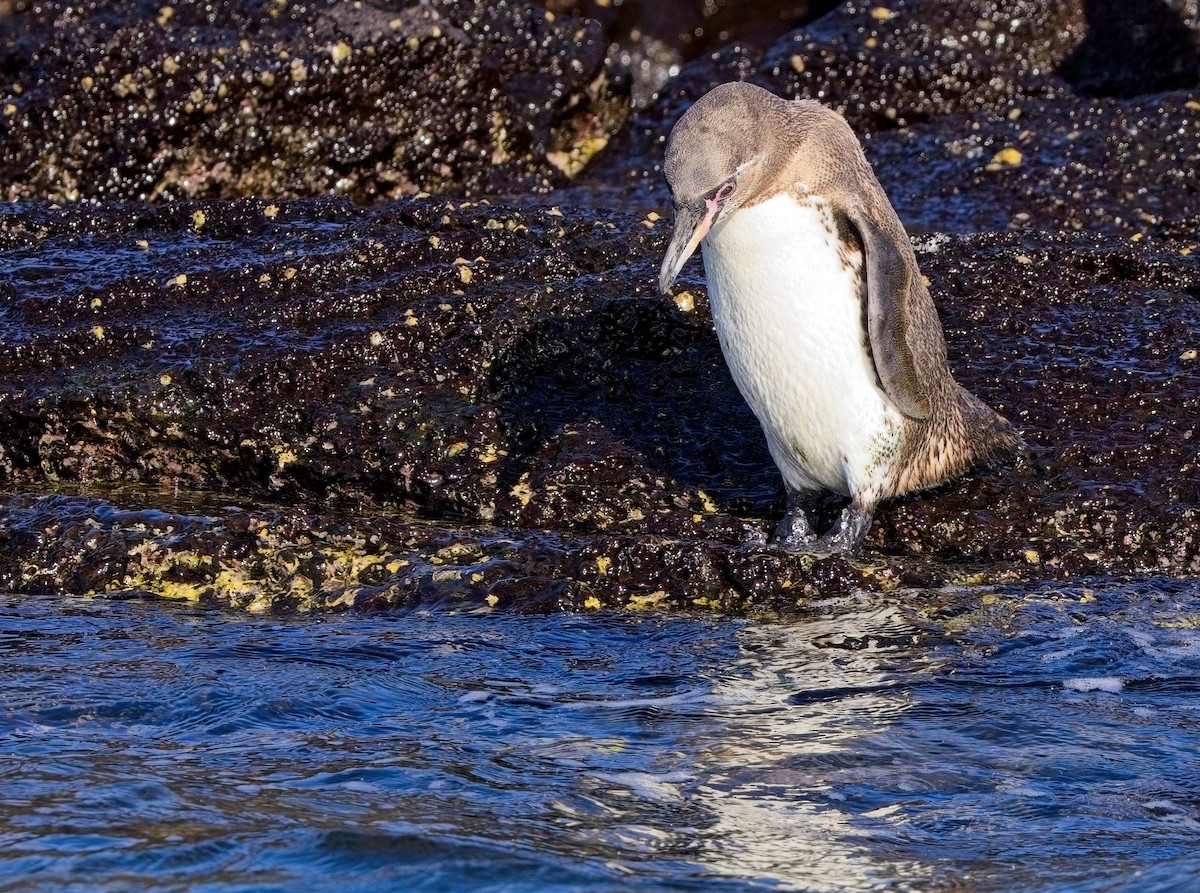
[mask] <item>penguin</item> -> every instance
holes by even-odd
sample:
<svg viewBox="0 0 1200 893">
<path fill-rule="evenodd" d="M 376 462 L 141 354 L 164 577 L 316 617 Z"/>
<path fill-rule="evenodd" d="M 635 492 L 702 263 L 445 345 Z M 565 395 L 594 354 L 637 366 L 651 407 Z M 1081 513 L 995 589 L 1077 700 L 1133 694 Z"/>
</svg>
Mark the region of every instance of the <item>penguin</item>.
<svg viewBox="0 0 1200 893">
<path fill-rule="evenodd" d="M 758 420 L 787 490 L 787 508 L 770 541 L 788 551 L 857 552 L 880 501 L 946 482 L 976 465 L 995 462 L 1023 446 L 1020 435 L 1009 422 L 958 384 L 948 369 L 943 329 L 904 228 L 872 170 L 853 131 L 839 114 L 812 100 L 786 101 L 761 87 L 741 82 L 720 85 L 696 101 L 673 127 L 666 148 L 665 171 L 674 209 L 673 229 L 658 282 L 665 295 L 696 248 L 702 251 L 715 330 L 734 382 Z M 807 514 L 824 490 L 850 499 L 833 527 L 819 538 Z"/>
</svg>

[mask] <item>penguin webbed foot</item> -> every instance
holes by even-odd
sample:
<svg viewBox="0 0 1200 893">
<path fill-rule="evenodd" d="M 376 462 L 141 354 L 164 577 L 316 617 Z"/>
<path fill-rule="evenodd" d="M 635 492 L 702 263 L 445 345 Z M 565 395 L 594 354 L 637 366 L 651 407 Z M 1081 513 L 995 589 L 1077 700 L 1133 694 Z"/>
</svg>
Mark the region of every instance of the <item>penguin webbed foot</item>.
<svg viewBox="0 0 1200 893">
<path fill-rule="evenodd" d="M 817 536 L 810 527 L 806 515 L 802 509 L 795 512 L 789 511 L 779 523 L 770 541 L 772 545 L 791 552 L 813 551 L 819 541 Z"/>
<path fill-rule="evenodd" d="M 809 524 L 807 513 L 812 501 L 811 494 L 789 490 L 785 514 L 778 524 L 770 541 L 772 545 L 791 552 L 812 551 L 819 539 Z"/>
<path fill-rule="evenodd" d="M 815 550 L 831 552 L 844 555 L 851 555 L 858 551 L 873 520 L 873 510 L 853 501 L 844 510 L 832 529 L 813 544 Z"/>
<path fill-rule="evenodd" d="M 850 555 L 858 551 L 872 522 L 873 510 L 852 501 L 845 507 L 834 526 L 823 536 L 817 537 L 809 523 L 807 513 L 807 500 L 789 495 L 788 508 L 769 541 L 772 546 L 791 552 L 830 553 Z"/>
</svg>

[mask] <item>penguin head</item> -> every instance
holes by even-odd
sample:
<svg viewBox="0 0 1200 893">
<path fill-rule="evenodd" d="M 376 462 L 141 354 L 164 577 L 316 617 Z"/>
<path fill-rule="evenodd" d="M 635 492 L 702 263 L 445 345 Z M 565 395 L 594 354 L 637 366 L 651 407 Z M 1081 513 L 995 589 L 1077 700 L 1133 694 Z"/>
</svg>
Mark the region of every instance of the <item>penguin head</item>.
<svg viewBox="0 0 1200 893">
<path fill-rule="evenodd" d="M 756 196 L 762 187 L 773 140 L 770 123 L 778 118 L 786 101 L 759 87 L 747 83 L 735 82 L 716 87 L 691 106 L 674 126 L 666 147 L 665 171 L 673 203 L 675 217 L 672 238 L 660 271 L 660 289 L 665 293 L 710 230 Z"/>
</svg>

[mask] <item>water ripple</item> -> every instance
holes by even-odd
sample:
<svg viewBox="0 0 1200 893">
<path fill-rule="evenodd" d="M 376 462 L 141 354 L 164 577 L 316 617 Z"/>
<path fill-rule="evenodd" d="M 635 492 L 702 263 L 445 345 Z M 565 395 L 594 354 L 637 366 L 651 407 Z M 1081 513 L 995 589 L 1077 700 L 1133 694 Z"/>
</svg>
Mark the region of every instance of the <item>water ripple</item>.
<svg viewBox="0 0 1200 893">
<path fill-rule="evenodd" d="M 241 617 L 162 604 L 0 597 L 0 786 L 0 891 L 149 888 L 303 890 L 334 884 L 341 890 L 957 890 L 1168 891 L 1200 886 L 1194 842 L 1200 827 L 1199 591 L 1194 583 L 1159 582 L 1034 590 L 907 592 L 833 599 L 788 623 L 603 615 L 534 617 L 418 611 L 382 616 L 287 620 Z"/>
</svg>

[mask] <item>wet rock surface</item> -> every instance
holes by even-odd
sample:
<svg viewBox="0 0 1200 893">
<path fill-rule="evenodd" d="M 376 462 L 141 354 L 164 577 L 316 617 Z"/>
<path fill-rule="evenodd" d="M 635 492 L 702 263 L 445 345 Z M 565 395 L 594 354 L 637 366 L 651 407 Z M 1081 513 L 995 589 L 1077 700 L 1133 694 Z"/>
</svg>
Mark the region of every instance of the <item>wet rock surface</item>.
<svg viewBox="0 0 1200 893">
<path fill-rule="evenodd" d="M 693 605 L 785 609 L 815 592 L 945 581 L 1037 579 L 1085 573 L 1200 573 L 1196 430 L 1200 401 L 1195 338 L 1200 326 L 1200 245 L 1179 240 L 1108 241 L 1089 235 L 1018 234 L 926 238 L 917 246 L 946 324 L 952 368 L 963 383 L 1017 422 L 1031 446 L 1020 462 L 886 505 L 875 521 L 864 560 L 787 555 L 760 544 L 782 507 L 782 493 L 759 431 L 729 378 L 711 327 L 697 267 L 685 272 L 685 292 L 672 299 L 652 293 L 667 224 L 636 213 L 513 208 L 429 198 L 362 209 L 335 200 L 9 209 L 0 223 L 7 268 L 2 371 L 10 385 L 0 404 L 6 486 L 16 493 L 58 488 L 67 496 L 13 495 L 4 511 L 3 573 L 12 588 L 138 589 L 257 605 L 393 604 L 444 584 L 463 597 L 545 606 Z M 210 508 L 180 512 L 190 498 Z"/>
<path fill-rule="evenodd" d="M 786 97 L 818 99 L 843 113 L 864 141 L 866 153 L 903 220 L 918 229 L 967 233 L 1003 228 L 1088 230 L 1127 234 L 1160 232 L 1169 221 L 1197 214 L 1200 196 L 1193 174 L 1200 162 L 1200 18 L 1195 3 L 1160 0 L 1135 6 L 1098 0 L 1000 2 L 996 0 L 863 2 L 853 0 L 764 50 L 733 43 L 687 65 L 650 107 L 639 111 L 594 169 L 605 183 L 625 183 L 624 196 L 649 192 L 666 203 L 660 164 L 663 145 L 672 125 L 693 101 L 722 80 L 749 80 Z"/>
<path fill-rule="evenodd" d="M 13 203 L 0 210 L 0 476 L 0 585 L 19 591 L 145 592 L 261 610 L 364 608 L 443 600 L 527 610 L 612 607 L 791 611 L 819 592 L 1107 575 L 1199 575 L 1200 207 L 1193 176 L 1200 144 L 1200 102 L 1187 81 L 1195 6 L 1159 3 L 1136 39 L 1174 61 L 1149 96 L 1142 67 L 1098 51 L 1123 13 L 1112 3 L 847 3 L 763 51 L 728 45 L 686 67 L 574 185 L 542 196 L 519 190 L 566 181 L 549 160 L 555 138 L 591 154 L 614 92 L 589 92 L 606 70 L 599 27 L 525 6 L 469 7 L 471 16 L 508 15 L 510 24 L 420 68 L 404 55 L 410 34 L 378 39 L 395 16 L 456 15 L 449 4 L 285 6 L 283 24 L 268 23 L 271 6 L 190 11 L 180 3 L 163 26 L 158 4 L 112 19 L 101 5 L 2 16 L 5 78 L 32 61 L 47 81 L 9 94 L 13 122 L 53 121 L 86 67 L 138 42 L 146 59 L 183 41 L 207 71 L 218 58 L 278 60 L 280 47 L 345 45 L 265 104 L 259 149 L 273 193 L 251 163 L 196 162 L 199 180 L 179 179 L 152 159 L 213 148 L 203 127 L 175 138 L 148 118 L 122 118 L 110 83 L 101 105 L 127 133 L 138 120 L 144 151 L 85 195 L 158 199 L 69 204 Z M 916 227 L 918 256 L 942 315 L 955 377 L 1021 427 L 1030 449 L 1014 463 L 884 505 L 860 558 L 785 554 L 762 543 L 783 508 L 783 493 L 756 422 L 731 383 L 711 327 L 700 264 L 689 265 L 670 298 L 653 289 L 669 230 L 658 145 L 689 100 L 730 77 L 749 78 L 788 95 L 819 96 L 847 112 L 901 215 Z M 392 54 L 389 85 L 420 70 L 444 110 L 426 152 L 389 169 L 376 152 L 332 164 L 331 142 L 294 154 L 277 142 L 297 120 L 342 121 L 341 99 L 374 69 L 339 76 L 339 67 Z M 479 65 L 481 52 L 498 52 L 505 87 L 469 114 L 502 121 L 513 155 L 494 158 L 495 141 L 463 139 L 444 64 Z M 8 128 L 0 143 L 10 194 L 63 199 L 71 178 L 28 164 L 34 141 Z M 503 190 L 508 198 L 410 197 L 362 206 L 340 199 L 230 198 L 247 191 L 286 195 L 334 191 L 360 198 L 462 188 Z M 417 150 L 361 119 L 340 138 L 373 133 L 378 151 Z M 74 23 L 58 50 L 31 37 L 66 16 Z M 510 21 L 546 29 L 539 50 L 524 47 Z M 550 81 L 511 76 L 556 58 Z M 252 20 L 263 35 L 244 52 L 239 38 Z M 515 100 L 545 92 L 540 118 Z M 64 144 L 41 131 L 57 166 Z M 332 78 L 344 93 L 306 92 Z M 78 171 L 100 162 L 81 150 Z"/>
<path fill-rule="evenodd" d="M 0 22 L 0 99 L 5 125 L 0 132 L 0 174 L 7 197 L 147 199 L 213 196 L 303 196 L 333 193 L 364 200 L 428 189 L 479 190 L 560 185 L 599 149 L 624 119 L 627 98 L 608 86 L 604 41 L 596 22 L 552 15 L 527 2 L 306 2 L 145 2 L 122 4 L 93 0 L 81 3 L 19 3 Z"/>
</svg>

